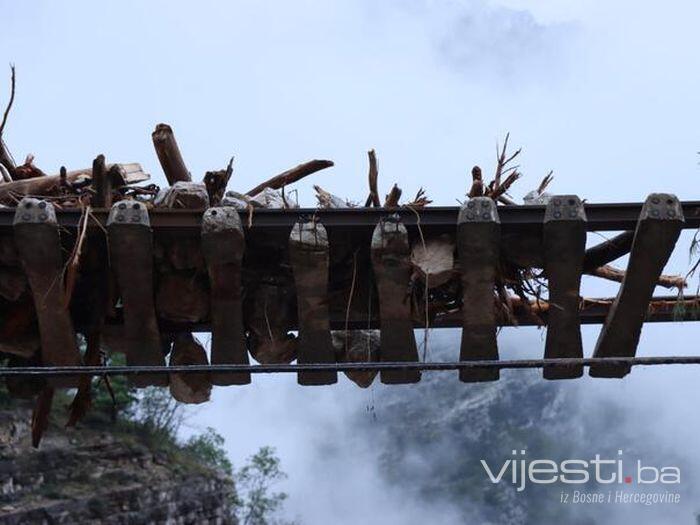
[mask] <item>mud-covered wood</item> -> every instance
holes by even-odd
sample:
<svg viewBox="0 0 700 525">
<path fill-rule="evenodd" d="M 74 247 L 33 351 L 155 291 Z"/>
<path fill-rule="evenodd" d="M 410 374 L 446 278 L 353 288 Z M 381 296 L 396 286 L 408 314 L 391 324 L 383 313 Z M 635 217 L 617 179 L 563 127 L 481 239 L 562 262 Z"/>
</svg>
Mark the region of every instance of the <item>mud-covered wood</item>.
<svg viewBox="0 0 700 525">
<path fill-rule="evenodd" d="M 548 359 L 563 358 L 583 358 L 579 310 L 581 277 L 584 263 L 586 239 L 586 217 L 583 205 L 579 198 L 574 195 L 552 196 L 547 205 L 543 227 L 544 268 L 548 279 L 549 303 L 550 305 L 544 356 Z M 543 368 L 544 379 L 567 379 L 579 377 L 584 373 L 581 365 L 563 368 Z"/>
<path fill-rule="evenodd" d="M 170 374 L 169 388 L 173 398 L 183 403 L 192 404 L 199 404 L 209 400 L 211 392 L 211 381 L 208 372 L 192 374 L 184 374 L 174 373 Z M 174 339 L 169 364 L 173 366 L 194 365 L 209 365 L 205 349 L 191 333 L 180 333 Z"/>
<path fill-rule="evenodd" d="M 659 193 L 649 195 L 645 202 L 638 221 L 625 277 L 599 336 L 594 353 L 594 357 L 631 357 L 635 356 L 642 328 L 648 309 L 648 305 L 659 277 L 671 254 L 682 229 L 684 221 L 681 205 L 674 195 Z M 630 372 L 630 366 L 611 366 L 597 365 L 590 368 L 590 376 L 622 378 Z"/>
<path fill-rule="evenodd" d="M 494 289 L 498 266 L 500 239 L 500 224 L 496 204 L 490 197 L 473 197 L 460 209 L 457 232 L 457 246 L 461 272 L 462 294 L 462 334 L 460 350 L 460 361 L 481 360 L 495 360 L 499 358 L 496 333 L 497 325 Z M 459 376 L 461 381 L 468 382 L 491 381 L 499 379 L 499 370 L 484 368 L 460 369 Z"/>
<path fill-rule="evenodd" d="M 379 299 L 380 321 L 380 359 L 385 362 L 398 361 L 418 362 L 418 354 L 413 329 L 408 288 L 412 271 L 407 231 L 396 214 L 380 219 L 373 233 L 371 244 L 371 257 Z M 420 370 L 382 370 L 379 376 L 382 382 L 388 384 L 414 383 L 420 381 Z"/>
<path fill-rule="evenodd" d="M 336 353 L 336 360 L 340 362 L 355 363 L 371 363 L 379 361 L 380 339 L 380 335 L 378 330 L 351 330 L 345 331 L 331 331 L 332 340 Z M 368 388 L 372 383 L 377 375 L 377 370 L 352 370 L 343 372 L 349 379 L 362 388 Z"/>
<path fill-rule="evenodd" d="M 294 224 L 289 238 L 290 260 L 293 270 L 297 300 L 299 331 L 298 363 L 335 363 L 335 353 L 332 343 L 330 329 L 328 299 L 329 265 L 329 244 L 326 231 L 322 224 L 312 221 Z M 304 385 L 318 385 L 337 383 L 337 371 L 298 372 L 298 383 Z"/>
<path fill-rule="evenodd" d="M 154 306 L 153 257 L 153 241 L 147 209 L 143 204 L 133 201 L 122 201 L 112 206 L 108 219 L 108 239 L 111 265 L 116 275 L 123 303 L 126 355 L 127 365 L 154 365 L 161 366 L 165 364 L 161 346 L 161 339 Z M 131 379 L 136 387 L 167 384 L 167 375 L 133 375 Z"/>
<path fill-rule="evenodd" d="M 240 218 L 236 210 L 231 207 L 215 207 L 207 210 L 203 216 L 201 236 L 201 245 L 210 281 L 211 323 L 212 328 L 211 359 L 212 364 L 249 364 L 243 319 L 241 280 L 241 268 L 245 247 L 245 240 Z M 214 385 L 248 384 L 251 380 L 250 373 L 213 373 L 211 380 Z"/>
<path fill-rule="evenodd" d="M 45 366 L 76 366 L 81 362 L 69 309 L 65 303 L 63 271 L 64 267 L 59 230 L 53 206 L 48 202 L 32 198 L 24 198 L 17 207 L 14 218 L 14 234 L 19 256 L 30 286 L 38 320 L 41 345 L 41 361 Z M 77 386 L 77 378 L 55 378 L 50 381 L 53 386 Z"/>
</svg>

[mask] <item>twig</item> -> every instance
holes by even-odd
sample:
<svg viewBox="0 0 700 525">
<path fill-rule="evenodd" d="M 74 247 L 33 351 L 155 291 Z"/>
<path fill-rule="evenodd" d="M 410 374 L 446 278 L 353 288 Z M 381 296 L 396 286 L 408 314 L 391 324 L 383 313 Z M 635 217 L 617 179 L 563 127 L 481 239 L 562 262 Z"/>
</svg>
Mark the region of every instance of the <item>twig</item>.
<svg viewBox="0 0 700 525">
<path fill-rule="evenodd" d="M 16 80 L 15 70 L 15 66 L 11 64 L 11 92 L 9 101 L 4 113 L 2 121 L 0 124 L 0 139 L 1 137 L 8 119 L 9 113 L 13 104 L 15 96 Z"/>
</svg>

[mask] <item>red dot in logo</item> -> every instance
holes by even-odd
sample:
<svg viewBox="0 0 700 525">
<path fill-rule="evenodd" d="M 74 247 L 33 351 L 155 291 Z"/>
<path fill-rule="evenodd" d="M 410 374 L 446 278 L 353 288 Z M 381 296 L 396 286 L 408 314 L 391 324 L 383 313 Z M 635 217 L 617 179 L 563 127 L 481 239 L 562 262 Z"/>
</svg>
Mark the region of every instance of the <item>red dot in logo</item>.
<svg viewBox="0 0 700 525">
<path fill-rule="evenodd" d="M 631 476 L 627 476 L 624 481 L 628 484 L 632 483 L 632 478 Z"/>
</svg>

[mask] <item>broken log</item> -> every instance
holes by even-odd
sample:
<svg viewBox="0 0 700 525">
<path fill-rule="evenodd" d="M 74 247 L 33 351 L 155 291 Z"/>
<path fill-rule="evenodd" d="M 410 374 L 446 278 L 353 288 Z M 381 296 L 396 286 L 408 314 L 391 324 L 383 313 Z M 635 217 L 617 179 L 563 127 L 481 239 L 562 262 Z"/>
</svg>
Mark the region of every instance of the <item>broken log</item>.
<svg viewBox="0 0 700 525">
<path fill-rule="evenodd" d="M 369 167 L 368 174 L 369 194 L 365 203 L 365 207 L 373 206 L 374 207 L 380 207 L 381 203 L 379 198 L 378 187 L 378 170 L 375 149 L 368 150 Z"/>
<path fill-rule="evenodd" d="M 92 185 L 95 193 L 92 199 L 92 203 L 93 207 L 102 208 L 111 208 L 112 204 L 112 180 L 106 169 L 104 155 L 98 155 L 93 162 L 92 173 Z"/>
<path fill-rule="evenodd" d="M 424 283 L 426 283 L 428 288 L 435 288 L 441 286 L 449 281 L 456 273 L 454 261 L 455 243 L 452 237 L 448 234 L 444 234 L 439 237 L 425 240 L 425 245 L 421 242 L 415 242 L 411 251 L 411 260 L 416 276 Z"/>
<path fill-rule="evenodd" d="M 341 362 L 355 363 L 362 362 L 370 363 L 379 361 L 380 345 L 380 334 L 378 330 L 345 330 L 341 331 L 331 331 L 333 345 L 336 351 L 336 361 Z M 362 388 L 368 388 L 372 383 L 377 375 L 378 370 L 353 370 L 344 372 L 349 379 Z"/>
<path fill-rule="evenodd" d="M 54 208 L 50 203 L 35 198 L 24 198 L 17 207 L 13 223 L 16 246 L 33 296 L 39 327 L 42 364 L 49 366 L 78 366 L 81 362 L 80 354 L 77 348 L 74 329 L 64 294 L 64 268 L 59 230 Z M 69 387 L 76 386 L 78 382 L 76 377 L 53 378 L 49 383 L 58 387 Z"/>
<path fill-rule="evenodd" d="M 299 330 L 298 363 L 335 363 L 335 354 L 331 340 L 328 299 L 329 257 L 329 245 L 326 231 L 322 224 L 313 221 L 296 223 L 292 229 L 289 239 L 290 261 L 292 266 L 296 288 Z M 298 372 L 298 383 L 304 385 L 320 385 L 337 383 L 337 372 L 333 371 L 305 372 Z"/>
<path fill-rule="evenodd" d="M 671 254 L 685 222 L 681 205 L 675 195 L 655 193 L 646 198 L 637 225 L 625 277 L 612 307 L 601 330 L 594 352 L 594 357 L 635 357 L 642 328 L 654 290 L 659 277 Z M 630 366 L 595 365 L 590 368 L 589 373 L 592 377 L 607 377 L 622 378 L 630 372 Z"/>
<path fill-rule="evenodd" d="M 161 346 L 161 339 L 154 306 L 153 265 L 153 241 L 148 212 L 144 204 L 134 201 L 122 201 L 113 205 L 110 211 L 107 223 L 110 260 L 116 275 L 122 299 L 124 315 L 124 325 L 127 365 L 132 366 L 146 365 L 161 366 L 165 364 Z M 143 387 L 151 385 L 167 386 L 167 375 L 135 375 L 130 379 L 136 387 Z"/>
<path fill-rule="evenodd" d="M 24 180 L 16 180 L 10 183 L 0 184 L 0 204 L 15 205 L 18 199 L 25 195 L 44 196 L 59 195 L 62 188 L 61 175 L 50 175 Z M 138 162 L 128 164 L 118 164 L 106 165 L 107 172 L 113 177 L 112 183 L 113 188 L 144 181 L 149 179 L 149 175 L 144 172 Z M 92 168 L 66 172 L 65 181 L 71 185 L 89 183 L 92 176 Z"/>
<path fill-rule="evenodd" d="M 183 374 L 173 373 L 169 374 L 169 389 L 173 398 L 180 402 L 190 404 L 199 404 L 209 401 L 211 392 L 211 381 L 207 372 L 192 374 Z M 174 339 L 169 364 L 170 366 L 193 365 L 209 365 L 207 356 L 203 347 L 191 333 L 182 333 L 176 335 Z"/>
<path fill-rule="evenodd" d="M 209 199 L 210 206 L 220 206 L 225 193 L 226 188 L 232 174 L 233 164 L 233 156 L 229 162 L 226 169 L 206 172 L 204 178 L 204 183 Z"/>
<path fill-rule="evenodd" d="M 626 272 L 617 268 L 607 265 L 605 265 L 588 272 L 591 275 L 606 279 L 607 280 L 623 283 Z M 675 288 L 681 290 L 687 286 L 685 278 L 681 276 L 667 275 L 660 275 L 656 284 L 669 289 Z"/>
<path fill-rule="evenodd" d="M 382 218 L 374 230 L 371 243 L 371 257 L 379 299 L 380 321 L 380 361 L 401 361 L 418 362 L 418 354 L 414 334 L 408 290 L 412 270 L 411 266 L 407 231 L 397 214 Z M 387 384 L 414 383 L 420 381 L 421 375 L 420 370 L 382 370 L 380 374 L 381 382 Z"/>
<path fill-rule="evenodd" d="M 177 182 L 188 182 L 192 180 L 189 172 L 185 164 L 183 159 L 172 129 L 168 124 L 159 123 L 152 134 L 153 143 L 160 163 L 169 185 L 173 185 Z"/>
<path fill-rule="evenodd" d="M 201 243 L 210 282 L 211 322 L 212 327 L 211 356 L 211 364 L 249 364 L 243 320 L 241 277 L 241 269 L 245 246 L 245 240 L 240 218 L 236 210 L 231 207 L 209 208 L 202 218 Z M 212 383 L 218 385 L 247 384 L 251 382 L 250 373 L 212 373 Z"/>
<path fill-rule="evenodd" d="M 627 231 L 586 250 L 583 269 L 584 273 L 592 273 L 598 268 L 604 266 L 613 261 L 629 253 L 631 249 L 635 232 L 633 231 Z"/>
<path fill-rule="evenodd" d="M 462 290 L 462 331 L 460 353 L 460 361 L 479 360 L 483 359 L 498 360 L 496 313 L 494 292 L 499 262 L 500 224 L 496 203 L 489 197 L 473 197 L 460 210 L 458 219 L 457 242 L 461 274 Z M 459 377 L 462 382 L 492 381 L 499 379 L 499 370 L 494 368 L 473 368 L 460 370 Z"/>
<path fill-rule="evenodd" d="M 387 208 L 394 208 L 398 207 L 400 198 L 402 194 L 402 190 L 395 183 L 392 188 L 385 198 L 384 207 Z"/>
<path fill-rule="evenodd" d="M 262 282 L 247 295 L 247 300 L 244 305 L 245 321 L 249 331 L 249 349 L 252 356 L 261 364 L 278 364 L 291 363 L 297 356 L 298 340 L 289 333 L 294 324 L 293 316 L 294 296 L 292 287 L 286 283 L 276 283 Z"/>
<path fill-rule="evenodd" d="M 289 185 L 313 173 L 334 166 L 333 162 L 329 160 L 311 160 L 288 170 L 260 184 L 246 193 L 246 195 L 253 197 L 267 188 L 272 189 L 279 189 Z"/>
<path fill-rule="evenodd" d="M 583 358 L 583 353 L 579 318 L 580 288 L 586 241 L 586 217 L 583 205 L 579 198 L 574 195 L 552 196 L 547 205 L 543 228 L 544 267 L 548 280 L 549 304 L 555 306 L 549 310 L 545 350 L 545 359 L 566 358 Z M 542 376 L 546 379 L 568 379 L 582 377 L 583 367 L 579 365 L 565 368 L 545 367 Z"/>
</svg>

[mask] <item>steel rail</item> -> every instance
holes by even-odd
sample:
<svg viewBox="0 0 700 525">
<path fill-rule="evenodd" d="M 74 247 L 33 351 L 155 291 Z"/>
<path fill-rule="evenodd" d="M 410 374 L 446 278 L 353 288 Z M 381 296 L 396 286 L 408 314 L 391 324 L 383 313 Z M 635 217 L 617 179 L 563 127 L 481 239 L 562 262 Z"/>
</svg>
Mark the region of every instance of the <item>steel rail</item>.
<svg viewBox="0 0 700 525">
<path fill-rule="evenodd" d="M 406 370 L 447 371 L 474 368 L 527 369 L 551 367 L 589 366 L 600 365 L 634 366 L 682 365 L 691 364 L 700 365 L 700 356 L 655 356 L 649 357 L 531 359 L 509 360 L 488 360 L 437 362 L 384 362 L 364 363 L 360 362 L 344 363 L 291 364 L 255 365 L 189 365 L 167 366 L 117 366 L 39 367 L 0 367 L 0 377 L 25 376 L 58 376 L 89 375 L 106 376 L 149 374 L 168 374 L 175 373 L 182 374 L 214 372 L 247 372 L 259 374 L 278 373 L 294 373 L 302 371 L 337 371 L 341 372 L 363 370 Z"/>
<path fill-rule="evenodd" d="M 406 226 L 414 226 L 419 222 L 422 228 L 441 231 L 451 231 L 456 225 L 459 207 L 434 206 L 416 210 L 406 207 L 390 210 L 382 208 L 356 208 L 334 209 L 301 208 L 293 209 L 255 209 L 252 215 L 252 230 L 283 229 L 287 232 L 300 218 L 315 216 L 328 229 L 369 229 L 374 227 L 382 216 L 391 213 L 398 213 Z M 643 203 L 621 203 L 585 204 L 588 231 L 608 231 L 631 230 L 635 228 Z M 150 211 L 151 225 L 155 232 L 169 231 L 199 234 L 203 211 L 156 209 Z M 545 205 L 505 205 L 498 208 L 501 225 L 506 228 L 540 228 L 544 219 Z M 685 219 L 684 229 L 700 227 L 700 201 L 684 201 L 682 205 Z M 59 224 L 66 228 L 76 228 L 81 216 L 81 209 L 65 209 L 56 212 Z M 94 229 L 106 224 L 108 210 L 94 208 L 89 226 Z M 0 208 L 0 230 L 12 227 L 15 208 Z"/>
</svg>

